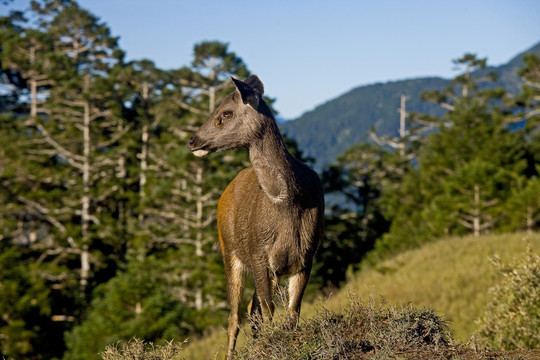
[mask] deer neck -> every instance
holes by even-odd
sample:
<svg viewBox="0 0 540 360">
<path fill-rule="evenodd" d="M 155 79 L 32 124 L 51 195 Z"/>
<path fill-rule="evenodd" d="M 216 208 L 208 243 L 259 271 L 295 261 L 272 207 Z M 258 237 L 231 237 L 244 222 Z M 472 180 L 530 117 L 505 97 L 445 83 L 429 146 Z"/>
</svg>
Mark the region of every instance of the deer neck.
<svg viewBox="0 0 540 360">
<path fill-rule="evenodd" d="M 287 149 L 275 122 L 276 121 L 272 121 L 272 125 L 265 127 L 266 130 L 258 140 L 251 144 L 249 148 L 249 156 L 260 185 L 265 194 L 275 203 L 283 203 L 293 199 L 297 190 L 296 181 L 293 170 L 294 163 L 294 159 L 290 154 Z"/>
</svg>

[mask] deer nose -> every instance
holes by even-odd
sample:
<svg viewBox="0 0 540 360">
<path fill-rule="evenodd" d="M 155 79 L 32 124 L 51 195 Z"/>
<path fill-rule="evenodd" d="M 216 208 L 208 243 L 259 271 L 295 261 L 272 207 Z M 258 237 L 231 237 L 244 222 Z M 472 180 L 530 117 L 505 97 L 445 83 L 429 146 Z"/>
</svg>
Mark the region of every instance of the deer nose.
<svg viewBox="0 0 540 360">
<path fill-rule="evenodd" d="M 190 150 L 194 147 L 195 141 L 195 135 L 192 135 L 189 140 L 187 144 L 187 145 Z"/>
</svg>

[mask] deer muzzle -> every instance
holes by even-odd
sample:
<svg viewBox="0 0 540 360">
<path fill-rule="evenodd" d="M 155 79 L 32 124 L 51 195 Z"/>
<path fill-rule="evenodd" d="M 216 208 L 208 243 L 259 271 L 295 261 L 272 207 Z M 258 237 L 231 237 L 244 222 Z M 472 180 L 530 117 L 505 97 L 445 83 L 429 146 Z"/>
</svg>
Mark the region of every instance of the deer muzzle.
<svg viewBox="0 0 540 360">
<path fill-rule="evenodd" d="M 200 157 L 206 156 L 210 151 L 203 148 L 204 147 L 201 143 L 200 139 L 198 138 L 196 134 L 194 134 L 189 140 L 187 146 L 188 148 L 195 156 Z"/>
</svg>

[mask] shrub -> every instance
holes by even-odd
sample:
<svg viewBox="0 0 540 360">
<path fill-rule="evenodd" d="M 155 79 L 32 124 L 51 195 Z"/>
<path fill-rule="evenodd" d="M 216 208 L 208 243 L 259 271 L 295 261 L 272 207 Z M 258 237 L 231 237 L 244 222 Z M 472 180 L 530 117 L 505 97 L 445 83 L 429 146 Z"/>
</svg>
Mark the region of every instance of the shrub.
<svg viewBox="0 0 540 360">
<path fill-rule="evenodd" d="M 451 345 L 451 339 L 445 322 L 430 309 L 418 309 L 411 307 L 400 309 L 394 307 L 387 309 L 383 305 L 365 304 L 351 297 L 351 306 L 339 314 L 323 308 L 312 320 L 302 321 L 297 330 L 287 329 L 287 318 L 278 319 L 270 324 L 265 324 L 255 338 L 239 349 L 236 359 L 277 359 L 385 359 L 404 358 L 397 355 L 412 351 L 417 353 L 420 351 L 429 358 L 438 358 L 438 354 Z"/>
<path fill-rule="evenodd" d="M 146 343 L 143 341 L 135 338 L 128 342 L 122 342 L 115 345 L 109 345 L 101 355 L 103 360 L 124 360 L 128 359 L 149 360 L 185 360 L 185 357 L 179 354 L 183 347 L 182 343 L 169 342 L 161 346 L 155 346 L 151 343 Z"/>
<path fill-rule="evenodd" d="M 477 322 L 478 329 L 475 335 L 475 340 L 479 346 L 499 350 L 526 349 L 540 349 L 540 343 L 540 291 L 540 257 L 532 251 L 532 247 L 528 244 L 526 256 L 518 261 L 511 267 L 504 267 L 498 257 L 492 260 L 502 275 L 500 284 L 490 289 L 489 293 L 491 297 L 484 314 Z"/>
</svg>

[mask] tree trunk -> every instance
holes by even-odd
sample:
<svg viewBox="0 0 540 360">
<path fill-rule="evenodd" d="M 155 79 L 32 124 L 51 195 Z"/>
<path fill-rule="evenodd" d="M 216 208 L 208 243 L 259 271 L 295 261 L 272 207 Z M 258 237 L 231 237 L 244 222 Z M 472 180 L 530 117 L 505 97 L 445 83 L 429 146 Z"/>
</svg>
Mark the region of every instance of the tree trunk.
<svg viewBox="0 0 540 360">
<path fill-rule="evenodd" d="M 80 280 L 81 294 L 85 297 L 86 288 L 88 284 L 88 280 L 90 271 L 89 255 L 88 251 L 89 239 L 90 213 L 89 214 L 90 204 L 90 196 L 89 192 L 90 188 L 90 106 L 87 100 L 84 106 L 83 129 L 83 172 L 82 176 L 83 184 L 82 209 L 81 214 L 81 236 L 82 240 L 81 259 L 81 271 Z"/>
<path fill-rule="evenodd" d="M 202 196 L 203 194 L 203 170 L 202 166 L 197 166 L 196 175 L 195 187 L 195 191 L 197 199 L 196 204 L 196 225 L 195 248 L 196 256 L 200 258 L 204 255 L 203 248 L 203 205 L 204 205 Z M 196 288 L 195 303 L 195 308 L 200 311 L 203 307 L 203 297 L 201 285 Z"/>
<path fill-rule="evenodd" d="M 148 126 L 146 122 L 142 127 L 141 142 L 141 151 L 139 155 L 140 161 L 139 187 L 139 202 L 142 203 L 146 200 L 146 192 L 145 188 L 147 181 L 148 157 L 148 139 L 149 141 Z M 141 223 L 144 219 L 144 214 L 141 210 L 138 215 L 138 219 Z"/>
<path fill-rule="evenodd" d="M 139 202 L 142 203 L 146 200 L 146 191 L 145 187 L 147 182 L 148 156 L 149 146 L 149 131 L 148 127 L 149 119 L 147 105 L 148 104 L 149 92 L 148 83 L 144 80 L 142 87 L 142 97 L 144 101 L 144 114 L 142 130 L 141 137 L 141 151 L 139 155 L 140 161 L 139 188 Z M 141 223 L 144 219 L 144 213 L 141 211 L 138 216 L 138 219 Z"/>
<path fill-rule="evenodd" d="M 33 78 L 30 81 L 31 96 L 30 111 L 30 116 L 34 119 L 37 115 L 37 80 Z"/>
<path fill-rule="evenodd" d="M 405 95 L 401 95 L 401 100 L 399 112 L 400 112 L 400 123 L 399 136 L 401 141 L 399 144 L 399 152 L 402 157 L 406 156 L 405 155 L 405 143 L 404 139 L 406 135 L 406 120 L 407 116 L 406 109 L 406 102 L 407 98 Z"/>
<path fill-rule="evenodd" d="M 533 210 L 532 206 L 528 205 L 527 204 L 526 219 L 526 231 L 529 235 L 533 233 L 534 219 Z"/>
<path fill-rule="evenodd" d="M 473 219 L 473 232 L 475 237 L 479 237 L 480 235 L 480 190 L 478 185 L 474 185 L 474 199 L 473 214 L 474 218 Z"/>
</svg>

